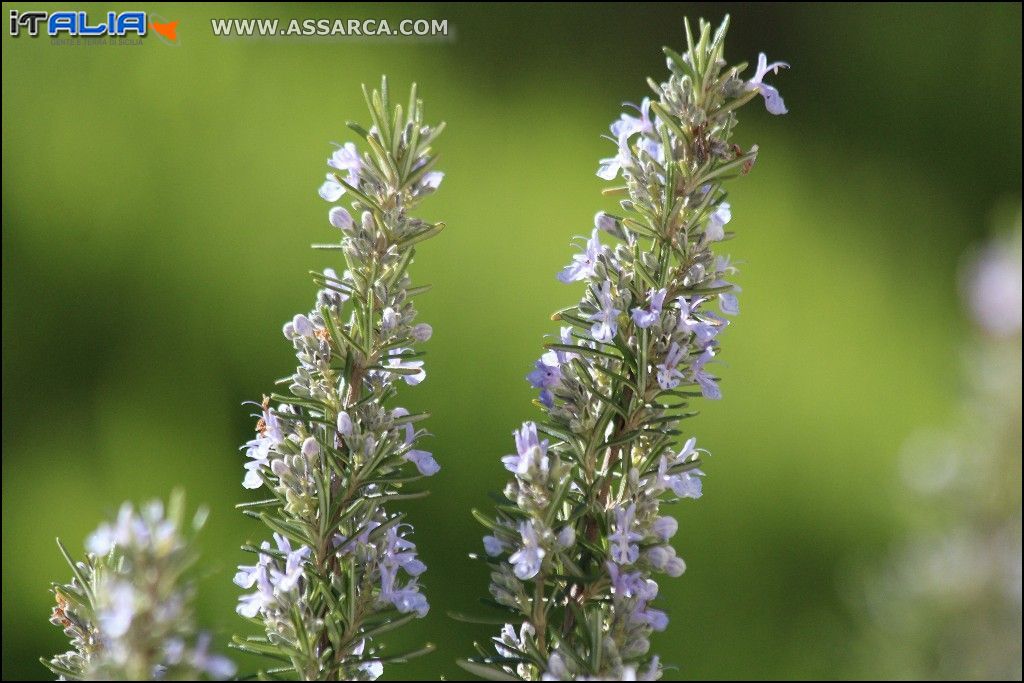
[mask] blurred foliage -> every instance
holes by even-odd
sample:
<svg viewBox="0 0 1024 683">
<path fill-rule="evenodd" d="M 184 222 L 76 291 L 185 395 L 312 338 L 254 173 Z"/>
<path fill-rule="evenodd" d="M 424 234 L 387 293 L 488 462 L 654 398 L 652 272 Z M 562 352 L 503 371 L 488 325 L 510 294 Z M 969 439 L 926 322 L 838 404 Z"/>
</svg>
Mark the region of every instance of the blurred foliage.
<svg viewBox="0 0 1024 683">
<path fill-rule="evenodd" d="M 192 6 L 154 3 L 145 9 L 179 21 L 180 46 L 148 40 L 140 47 L 58 47 L 42 39 L 3 37 L 3 678 L 43 676 L 37 657 L 60 650 L 63 636 L 47 622 L 50 580 L 68 578 L 52 538 L 60 534 L 77 554 L 83 536 L 123 500 L 161 496 L 179 484 L 214 510 L 202 541 L 207 568 L 200 617 L 224 641 L 239 625 L 231 576 L 243 553 L 234 549 L 263 531 L 231 508 L 243 498 L 240 445 L 253 430 L 241 401 L 255 398 L 291 366 L 280 323 L 307 306 L 314 288 L 305 272 L 331 262 L 307 247 L 330 236 L 325 204 L 316 196 L 329 141 L 345 139 L 344 121 L 363 109 L 358 85 L 388 73 L 397 88 L 418 80 L 431 118 L 448 120 L 440 165 L 448 179 L 427 212 L 450 228 L 421 249 L 415 277 L 436 287 L 420 302 L 421 317 L 435 326 L 428 357 L 428 381 L 405 395 L 409 409 L 430 409 L 433 449 L 444 469 L 432 482 L 433 498 L 410 505 L 434 612 L 402 633 L 402 642 L 437 641 L 438 653 L 388 672 L 391 677 L 460 677 L 453 660 L 468 653 L 479 628 L 449 620 L 445 608 L 474 612 L 487 580 L 482 566 L 467 559 L 482 533 L 467 513 L 505 480 L 497 458 L 511 449 L 511 428 L 534 413 L 524 377 L 552 325 L 546 316 L 571 298 L 553 276 L 603 201 L 594 169 L 611 144 L 599 138 L 623 101 L 643 97 L 645 75 L 662 75 L 661 44 L 680 46 L 682 17 L 733 15 L 728 57 L 753 60 L 760 50 L 795 67 L 776 80 L 792 114 L 779 120 L 752 110 L 743 117 L 739 143 L 762 145 L 758 166 L 732 193 L 743 313 L 723 339 L 725 401 L 709 406 L 690 426 L 712 452 L 703 500 L 680 508 L 678 546 L 690 569 L 663 592 L 673 625 L 653 646 L 687 678 L 834 676 L 858 624 L 842 597 L 851 560 L 883 550 L 907 522 L 897 498 L 896 453 L 908 433 L 949 413 L 957 394 L 956 354 L 967 328 L 955 300 L 958 256 L 984 233 L 990 207 L 1021 192 L 1021 5 L 592 5 Z M 218 39 L 210 34 L 208 17 L 446 17 L 456 32 L 447 40 Z"/>
</svg>

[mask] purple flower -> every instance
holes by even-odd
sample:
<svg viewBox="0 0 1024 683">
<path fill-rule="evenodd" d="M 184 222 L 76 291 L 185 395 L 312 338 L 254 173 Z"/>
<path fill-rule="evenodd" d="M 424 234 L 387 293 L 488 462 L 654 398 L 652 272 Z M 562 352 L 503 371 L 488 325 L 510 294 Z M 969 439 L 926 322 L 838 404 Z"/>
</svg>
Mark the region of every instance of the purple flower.
<svg viewBox="0 0 1024 683">
<path fill-rule="evenodd" d="M 262 413 L 262 431 L 257 437 L 249 441 L 242 447 L 246 452 L 246 457 L 252 459 L 243 466 L 246 472 L 243 482 L 243 486 L 248 489 L 256 489 L 263 485 L 263 480 L 259 470 L 263 467 L 269 467 L 269 455 L 272 449 L 283 442 L 284 437 L 280 421 L 276 414 L 266 408 Z"/>
<path fill-rule="evenodd" d="M 547 351 L 536 361 L 534 370 L 529 373 L 526 378 L 534 388 L 541 388 L 540 399 L 542 404 L 549 408 L 553 406 L 553 394 L 552 389 L 558 386 L 562 377 L 558 354 L 554 351 Z"/>
<path fill-rule="evenodd" d="M 351 436 L 354 432 L 354 424 L 349 414 L 345 411 L 339 411 L 337 418 L 337 431 L 343 436 Z"/>
<path fill-rule="evenodd" d="M 738 299 L 735 294 L 729 293 L 721 293 L 719 296 L 719 305 L 721 312 L 730 315 L 737 315 L 740 313 Z"/>
<path fill-rule="evenodd" d="M 500 555 L 504 550 L 505 545 L 498 537 L 491 535 L 487 535 L 483 537 L 483 543 L 486 554 L 493 557 Z"/>
<path fill-rule="evenodd" d="M 591 333 L 595 340 L 606 343 L 614 339 L 617 331 L 617 318 L 621 311 L 614 307 L 615 303 L 611 294 L 611 283 L 606 280 L 602 284 L 600 289 L 596 292 L 599 308 L 598 312 L 590 316 L 590 320 L 594 322 L 591 329 Z"/>
<path fill-rule="evenodd" d="M 327 173 L 325 181 L 318 190 L 320 197 L 329 202 L 336 202 L 345 192 L 345 188 L 336 179 L 332 173 Z"/>
<path fill-rule="evenodd" d="M 514 566 L 514 573 L 521 580 L 531 579 L 539 573 L 545 553 L 544 549 L 540 547 L 538 537 L 532 523 L 524 521 L 520 526 L 520 532 L 523 544 L 521 548 L 510 556 L 509 560 Z"/>
<path fill-rule="evenodd" d="M 621 565 L 634 564 L 639 556 L 639 549 L 637 542 L 642 539 L 642 535 L 632 530 L 635 519 L 635 504 L 631 503 L 626 509 L 619 508 L 616 513 L 615 531 L 607 537 L 611 547 L 611 557 L 614 562 Z"/>
<path fill-rule="evenodd" d="M 444 177 L 444 173 L 440 171 L 430 171 L 423 176 L 418 183 L 418 187 L 420 191 L 428 190 L 432 191 L 437 189 L 441 183 Z"/>
<path fill-rule="evenodd" d="M 270 583 L 279 591 L 287 593 L 296 588 L 303 575 L 303 564 L 308 558 L 311 551 L 309 547 L 303 546 L 293 551 L 289 540 L 280 534 L 274 533 L 274 537 L 280 552 L 285 555 L 285 568 L 283 572 L 272 566 L 269 571 Z"/>
<path fill-rule="evenodd" d="M 428 341 L 432 335 L 432 327 L 426 323 L 420 323 L 412 327 L 411 334 L 412 338 L 417 341 L 422 342 Z"/>
<path fill-rule="evenodd" d="M 625 113 L 620 115 L 620 119 L 612 123 L 610 129 L 616 139 L 628 138 L 637 133 L 650 133 L 654 131 L 653 123 L 650 117 L 650 113 L 651 103 L 650 98 L 645 97 L 639 107 L 630 103 L 625 104 L 640 113 L 640 117 L 635 117 Z"/>
<path fill-rule="evenodd" d="M 767 63 L 767 59 L 764 53 L 760 52 L 755 76 L 746 83 L 746 90 L 757 90 L 764 99 L 767 111 L 775 116 L 788 113 L 782 98 L 777 89 L 762 82 L 764 76 L 770 72 L 777 75 L 779 68 L 789 68 L 789 64 L 784 62 Z"/>
<path fill-rule="evenodd" d="M 632 308 L 632 318 L 637 327 L 644 329 L 648 328 L 654 324 L 659 320 L 667 290 L 664 288 L 657 290 L 651 289 L 648 293 L 649 308 L 645 309 L 638 307 Z"/>
<path fill-rule="evenodd" d="M 328 160 L 328 165 L 340 171 L 347 172 L 346 182 L 350 185 L 355 186 L 359 183 L 362 166 L 362 159 L 355 145 L 350 142 L 339 146 Z"/>
<path fill-rule="evenodd" d="M 680 309 L 680 316 L 677 331 L 690 333 L 694 335 L 699 345 L 704 345 L 711 341 L 719 332 L 719 326 L 693 316 L 693 314 L 698 304 L 691 305 L 683 296 L 676 299 Z"/>
<path fill-rule="evenodd" d="M 417 385 L 425 379 L 426 373 L 423 367 L 423 361 L 417 360 L 408 360 L 399 356 L 404 353 L 412 352 L 412 349 L 404 348 L 397 348 L 390 351 L 390 356 L 385 367 L 398 370 L 417 370 L 412 374 L 400 373 L 402 379 L 409 385 Z"/>
<path fill-rule="evenodd" d="M 353 220 L 350 213 L 344 207 L 336 206 L 329 209 L 329 221 L 331 225 L 341 230 L 351 229 L 353 225 Z"/>
<path fill-rule="evenodd" d="M 532 422 L 525 422 L 519 430 L 513 432 L 515 442 L 518 454 L 503 456 L 502 461 L 508 471 L 521 475 L 527 475 L 533 469 L 538 468 L 543 471 L 547 470 L 548 461 L 547 456 L 548 440 L 539 440 L 536 424 Z"/>
<path fill-rule="evenodd" d="M 655 535 L 662 540 L 667 541 L 675 535 L 678 529 L 678 522 L 672 516 L 665 516 L 656 518 L 652 525 L 652 530 Z"/>
<path fill-rule="evenodd" d="M 402 457 L 416 466 L 421 475 L 426 476 L 432 476 L 440 470 L 440 466 L 433 457 L 432 453 L 422 450 L 413 449 L 406 452 Z"/>
<path fill-rule="evenodd" d="M 705 230 L 705 239 L 710 242 L 723 240 L 725 236 L 724 227 L 731 219 L 731 208 L 729 202 L 722 202 L 709 217 L 707 223 Z"/>
<path fill-rule="evenodd" d="M 573 257 L 573 262 L 567 266 L 556 276 L 562 283 L 568 283 L 593 277 L 595 273 L 595 268 L 598 258 L 608 250 L 601 244 L 598 238 L 598 229 L 594 228 L 590 239 L 585 242 L 584 250 Z"/>
<path fill-rule="evenodd" d="M 618 152 L 616 156 L 599 160 L 600 165 L 596 176 L 608 181 L 614 180 L 618 175 L 623 167 L 628 166 L 632 164 L 632 153 L 629 148 L 627 137 L 618 137 Z"/>
<path fill-rule="evenodd" d="M 657 365 L 657 380 L 660 387 L 664 390 L 671 390 L 676 388 L 680 383 L 683 378 L 683 373 L 677 368 L 685 354 L 685 348 L 681 346 L 677 343 L 673 341 L 663 363 Z"/>
<path fill-rule="evenodd" d="M 714 379 L 706 372 L 704 368 L 707 363 L 712 360 L 715 354 L 713 347 L 708 347 L 693 361 L 693 366 L 694 379 L 701 388 L 702 393 L 704 397 L 713 400 L 718 400 L 722 397 L 720 389 Z"/>
</svg>

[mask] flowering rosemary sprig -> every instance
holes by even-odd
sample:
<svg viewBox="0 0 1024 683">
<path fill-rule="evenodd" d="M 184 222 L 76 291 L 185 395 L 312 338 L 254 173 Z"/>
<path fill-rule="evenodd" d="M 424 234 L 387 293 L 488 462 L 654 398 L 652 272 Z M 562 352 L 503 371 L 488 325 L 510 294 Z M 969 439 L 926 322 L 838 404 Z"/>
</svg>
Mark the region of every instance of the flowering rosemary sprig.
<svg viewBox="0 0 1024 683">
<path fill-rule="evenodd" d="M 240 567 L 234 582 L 255 592 L 242 596 L 236 611 L 263 627 L 265 637 L 235 638 L 235 648 L 279 660 L 280 666 L 265 673 L 309 680 L 376 679 L 387 662 L 398 662 L 433 649 L 429 644 L 415 652 L 383 656 L 376 636 L 426 614 L 429 606 L 417 580 L 427 567 L 417 558 L 410 527 L 388 504 L 426 494 L 402 491 L 407 484 L 440 469 L 430 453 L 416 447 L 425 432 L 415 427 L 425 416 L 391 405 L 400 381 L 413 386 L 426 378 L 421 355 L 413 346 L 431 337 L 430 325 L 415 322 L 414 297 L 429 287 L 413 287 L 407 272 L 418 243 L 439 233 L 444 225 L 427 223 L 409 215 L 422 198 L 438 188 L 443 177 L 430 148 L 444 125 L 428 126 L 422 120 L 422 105 L 413 86 L 407 109 L 390 105 L 386 79 L 378 92 L 364 90 L 372 121 L 369 131 L 354 123 L 347 124 L 366 144 L 363 152 L 350 142 L 338 146 L 327 162 L 332 169 L 318 193 L 332 204 L 347 195 L 351 211 L 337 204 L 328 211 L 329 222 L 341 232 L 340 243 L 318 247 L 341 250 L 348 266 L 340 276 L 331 268 L 312 275 L 319 289 L 312 312 L 298 315 L 284 326 L 284 336 L 293 344 L 299 364 L 294 374 L 280 381 L 288 392 L 265 397 L 258 414 L 257 436 L 246 445 L 245 488 L 266 488 L 270 498 L 241 505 L 246 514 L 262 520 L 273 532 L 275 542 L 244 548 L 258 555 L 257 564 Z"/>
<path fill-rule="evenodd" d="M 113 524 L 103 524 L 86 540 L 87 553 L 84 561 L 75 562 L 58 538 L 58 546 L 71 567 L 74 578 L 69 583 L 52 585 L 56 600 L 51 619 L 71 640 L 72 650 L 41 662 L 64 680 L 195 680 L 199 678 L 226 679 L 234 675 L 236 666 L 227 658 L 209 653 L 210 635 L 195 633 L 192 606 L 195 585 L 186 577 L 197 556 L 192 538 L 185 533 L 183 496 L 174 494 L 166 511 L 160 501 L 153 501 L 137 511 L 126 502 Z M 199 531 L 207 514 L 202 508 L 191 522 L 192 531 Z"/>
<path fill-rule="evenodd" d="M 729 322 L 719 314 L 737 315 L 736 287 L 727 280 L 736 269 L 711 247 L 732 235 L 724 229 L 732 216 L 722 183 L 749 171 L 758 153 L 729 143 L 736 123 L 736 110 L 760 94 L 773 115 L 787 111 L 777 90 L 762 81 L 765 75 L 788 65 L 768 62 L 762 53 L 754 77 L 741 79 L 745 65 L 730 67 L 722 60 L 727 19 L 715 33 L 703 20 L 696 41 L 687 22 L 688 51 L 681 56 L 666 47 L 670 77 L 666 83 L 649 82 L 655 94 L 610 126 L 618 154 L 602 161 L 597 175 L 609 181 L 621 175 L 625 183 L 605 192 L 623 195 L 621 216 L 598 212 L 592 236 L 558 277 L 563 282 L 585 281 L 583 300 L 553 315 L 565 325 L 527 378 L 539 390 L 546 421 L 525 423 L 515 434 L 516 453 L 502 459 L 513 476 L 494 516 L 475 515 L 490 530 L 483 543 L 492 570 L 491 595 L 509 622 L 494 640 L 497 656 L 478 646 L 479 658 L 459 663 L 474 674 L 499 680 L 624 679 L 656 679 L 662 674 L 658 656 L 648 657 L 650 632 L 665 630 L 669 617 L 651 604 L 659 591 L 652 572 L 679 576 L 686 567 L 668 541 L 678 529 L 674 517 L 659 515 L 660 503 L 701 496 L 700 459 L 693 437 L 677 448 L 681 420 L 692 416 L 691 399 L 722 396 L 710 366 L 718 352 L 718 336 Z M 613 248 L 600 242 L 601 231 L 619 241 Z"/>
</svg>

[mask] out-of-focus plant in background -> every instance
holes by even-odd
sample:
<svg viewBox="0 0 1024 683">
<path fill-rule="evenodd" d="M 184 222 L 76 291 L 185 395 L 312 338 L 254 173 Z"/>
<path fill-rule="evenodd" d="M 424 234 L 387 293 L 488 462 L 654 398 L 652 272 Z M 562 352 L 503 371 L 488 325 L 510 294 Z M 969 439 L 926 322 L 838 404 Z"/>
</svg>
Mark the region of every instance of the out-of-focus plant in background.
<svg viewBox="0 0 1024 683">
<path fill-rule="evenodd" d="M 219 652 L 236 624 L 234 566 L 250 559 L 236 547 L 263 539 L 230 508 L 238 500 L 239 444 L 253 429 L 243 402 L 264 393 L 266 379 L 291 373 L 295 359 L 272 330 L 308 303 L 307 281 L 292 275 L 333 265 L 329 254 L 311 261 L 306 244 L 322 240 L 323 204 L 309 184 L 309 170 L 361 102 L 357 87 L 388 73 L 397 89 L 415 81 L 431 96 L 430 116 L 446 121 L 445 190 L 423 208 L 425 220 L 445 219 L 449 229 L 420 249 L 416 277 L 435 286 L 418 308 L 436 330 L 427 348 L 432 379 L 400 398 L 411 413 L 431 409 L 432 449 L 446 465 L 431 481 L 434 498 L 408 504 L 422 560 L 431 567 L 430 601 L 472 612 L 488 571 L 465 555 L 478 549 L 478 527 L 466 510 L 486 506 L 505 476 L 494 460 L 507 452 L 509 422 L 536 393 L 525 381 L 550 312 L 564 305 L 564 286 L 550 275 L 564 265 L 565 246 L 592 217 L 603 183 L 577 171 L 605 155 L 607 114 L 648 75 L 664 69 L 658 47 L 677 43 L 684 16 L 732 17 L 729 53 L 750 56 L 767 46 L 801 68 L 785 83 L 786 126 L 769 126 L 769 114 L 750 111 L 736 142 L 762 144 L 757 172 L 730 191 L 732 204 L 758 207 L 743 240 L 743 327 L 718 370 L 729 401 L 703 409 L 701 441 L 713 454 L 703 503 L 679 510 L 677 544 L 687 559 L 687 580 L 666 584 L 661 594 L 679 637 L 654 636 L 651 647 L 692 677 L 796 677 L 882 674 L 888 652 L 863 660 L 851 645 L 868 625 L 848 600 L 851 568 L 883 556 L 906 535 L 921 506 L 903 492 L 899 452 L 910 435 L 951 415 L 963 398 L 960 354 L 973 332 L 957 298 L 960 255 L 984 238 L 994 205 L 1019 204 L 1021 137 L 1020 5 L 633 5 L 578 8 L 570 5 L 192 6 L 154 3 L 150 10 L 179 23 L 179 43 L 91 49 L 3 35 L 3 676 L 45 676 L 37 657 L 66 649 L 66 639 L 45 620 L 53 604 L 48 582 L 67 575 L 52 538 L 81 539 L 123 500 L 163 497 L 178 484 L 214 511 L 200 541 L 208 572 L 199 582 L 198 623 L 214 627 Z M 447 17 L 454 31 L 447 39 L 218 39 L 209 34 L 210 16 Z M 436 608 L 395 637 L 396 649 L 435 640 L 439 651 L 388 675 L 454 677 L 480 627 L 456 623 Z M 110 6 L 83 2 L 80 9 L 103 13 Z"/>
<path fill-rule="evenodd" d="M 878 674 L 902 678 L 1009 680 L 1021 678 L 1021 217 L 1018 209 L 1012 230 L 1001 225 L 987 243 L 972 251 L 962 273 L 963 297 L 978 330 L 961 349 L 963 374 L 959 402 L 943 425 L 923 428 L 908 440 L 900 456 L 900 475 L 907 488 L 898 504 L 910 508 L 915 519 L 908 538 L 896 545 L 889 558 L 867 576 L 864 591 L 851 591 L 851 598 L 868 616 L 862 646 L 868 659 L 886 667 Z"/>
</svg>

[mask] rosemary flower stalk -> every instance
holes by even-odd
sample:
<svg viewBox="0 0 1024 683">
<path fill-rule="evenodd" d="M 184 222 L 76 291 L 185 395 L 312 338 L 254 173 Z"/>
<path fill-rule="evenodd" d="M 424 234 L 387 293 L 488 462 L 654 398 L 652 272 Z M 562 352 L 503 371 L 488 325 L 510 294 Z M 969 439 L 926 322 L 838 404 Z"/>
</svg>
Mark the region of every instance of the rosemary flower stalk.
<svg viewBox="0 0 1024 683">
<path fill-rule="evenodd" d="M 277 659 L 281 665 L 267 673 L 309 680 L 376 679 L 386 663 L 430 651 L 430 644 L 415 652 L 384 657 L 376 636 L 426 614 L 429 607 L 418 580 L 427 567 L 417 558 L 410 527 L 389 503 L 426 494 L 403 492 L 408 484 L 439 469 L 431 453 L 417 447 L 425 432 L 416 426 L 424 417 L 392 404 L 399 383 L 414 385 L 426 378 L 417 344 L 430 338 L 431 326 L 417 322 L 413 298 L 429 288 L 413 287 L 407 272 L 418 243 L 439 233 L 444 225 L 425 223 L 409 213 L 443 180 L 430 147 L 443 126 L 426 126 L 414 86 L 407 109 L 390 106 L 386 79 L 379 92 L 365 93 L 372 120 L 370 130 L 348 123 L 366 145 L 362 152 L 351 142 L 339 145 L 328 160 L 331 170 L 318 193 L 331 204 L 348 197 L 349 208 L 335 204 L 328 213 L 329 222 L 342 234 L 339 243 L 320 247 L 340 250 L 348 266 L 341 275 L 329 268 L 312 276 L 319 289 L 313 309 L 284 325 L 284 336 L 293 344 L 299 364 L 294 374 L 280 381 L 287 390 L 265 398 L 259 410 L 256 437 L 246 445 L 245 488 L 266 490 L 270 497 L 241 505 L 245 513 L 263 521 L 273 533 L 275 542 L 244 548 L 258 555 L 255 565 L 240 567 L 234 582 L 254 592 L 242 596 L 236 611 L 260 625 L 266 636 L 234 639 L 236 648 Z"/>
<path fill-rule="evenodd" d="M 75 562 L 59 539 L 58 546 L 70 565 L 74 577 L 69 583 L 52 585 L 56 600 L 51 619 L 71 640 L 72 650 L 42 662 L 63 680 L 195 680 L 199 678 L 227 679 L 234 675 L 235 667 L 230 660 L 209 652 L 210 636 L 195 632 L 192 608 L 194 586 L 187 576 L 197 556 L 191 536 L 186 534 L 183 496 L 175 494 L 166 512 L 160 501 L 153 501 L 137 511 L 126 502 L 114 522 L 101 525 L 88 539 L 85 560 Z M 193 531 L 201 529 L 207 513 L 201 509 L 190 525 Z"/>
<path fill-rule="evenodd" d="M 496 656 L 480 646 L 478 659 L 460 662 L 470 672 L 493 679 L 656 679 L 662 674 L 658 656 L 649 656 L 649 636 L 667 627 L 668 615 L 653 605 L 659 589 L 652 574 L 680 575 L 686 567 L 669 542 L 677 529 L 675 518 L 660 513 L 660 503 L 701 496 L 701 457 L 693 437 L 678 445 L 693 398 L 721 398 L 712 365 L 719 352 L 718 337 L 738 309 L 731 262 L 714 251 L 719 242 L 732 236 L 725 228 L 732 215 L 722 183 L 750 171 L 758 148 L 745 152 L 730 142 L 738 108 L 761 94 L 770 113 L 786 113 L 780 94 L 762 79 L 786 64 L 769 64 L 762 53 L 753 78 L 741 79 L 745 64 L 729 68 L 722 59 L 727 21 L 715 32 L 702 20 L 696 41 L 686 25 L 689 50 L 682 56 L 665 48 L 671 75 L 666 83 L 650 83 L 655 95 L 611 125 L 616 155 L 602 161 L 597 175 L 607 180 L 624 179 L 606 193 L 622 195 L 620 216 L 598 212 L 592 234 L 558 279 L 587 285 L 581 301 L 552 316 L 565 325 L 527 378 L 538 389 L 546 420 L 526 423 L 515 434 L 516 453 L 502 459 L 513 476 L 494 516 L 476 515 L 489 531 L 483 544 L 492 572 L 490 594 L 509 622 L 495 641 Z M 601 242 L 601 233 L 617 240 L 613 247 Z"/>
</svg>

